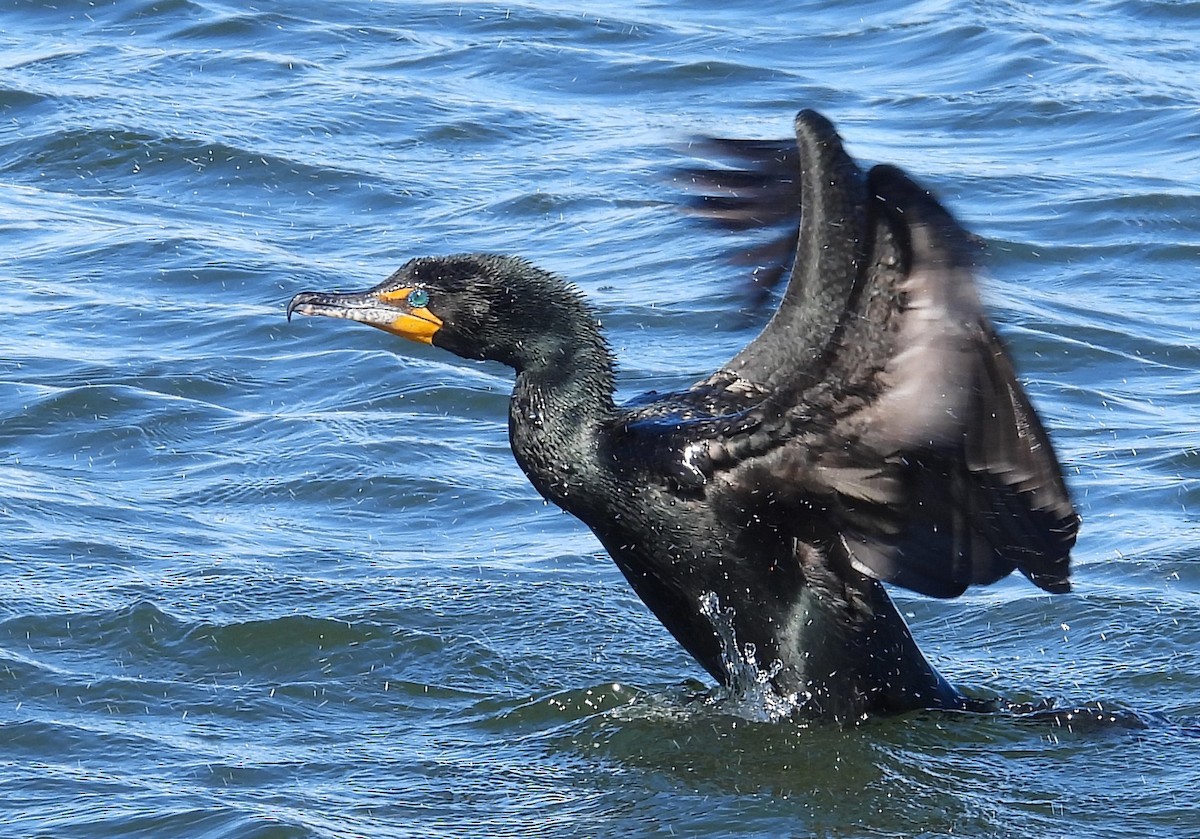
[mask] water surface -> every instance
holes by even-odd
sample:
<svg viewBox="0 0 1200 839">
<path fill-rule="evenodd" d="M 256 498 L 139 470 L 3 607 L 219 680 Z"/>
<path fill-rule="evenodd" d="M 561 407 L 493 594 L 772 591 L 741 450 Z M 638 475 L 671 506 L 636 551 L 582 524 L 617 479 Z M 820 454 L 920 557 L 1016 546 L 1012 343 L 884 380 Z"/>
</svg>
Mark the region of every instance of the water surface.
<svg viewBox="0 0 1200 839">
<path fill-rule="evenodd" d="M 1184 2 L 1026 3 L 615 3 L 587 14 L 557 3 L 303 2 L 7 2 L 0 16 L 0 588 L 0 833 L 15 836 L 330 837 L 614 835 L 1190 837 L 1200 833 L 1200 484 L 1200 273 L 1200 5 Z M 690 384 L 750 339 L 738 269 L 720 259 L 730 243 L 677 214 L 667 172 L 690 134 L 785 137 L 800 106 L 828 113 L 859 160 L 896 162 L 924 180 L 990 247 L 986 297 L 1057 444 L 1084 520 L 1073 595 L 1049 597 L 1018 578 L 945 602 L 896 593 L 923 648 L 949 678 L 979 694 L 1082 710 L 1052 718 L 918 713 L 846 730 L 757 722 L 705 701 L 706 677 L 646 611 L 582 525 L 542 503 L 512 463 L 504 430 L 509 373 L 340 323 L 283 320 L 284 302 L 301 288 L 368 287 L 416 254 L 515 251 L 574 280 L 596 301 L 621 359 L 621 392 Z"/>
</svg>

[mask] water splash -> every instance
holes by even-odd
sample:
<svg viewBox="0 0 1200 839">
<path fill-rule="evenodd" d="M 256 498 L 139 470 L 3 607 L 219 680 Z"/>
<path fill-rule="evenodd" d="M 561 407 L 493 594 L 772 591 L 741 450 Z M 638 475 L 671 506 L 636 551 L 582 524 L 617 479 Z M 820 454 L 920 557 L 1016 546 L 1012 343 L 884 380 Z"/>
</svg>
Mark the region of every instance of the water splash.
<svg viewBox="0 0 1200 839">
<path fill-rule="evenodd" d="M 722 609 L 718 595 L 710 590 L 699 597 L 700 612 L 711 622 L 720 642 L 722 663 L 728 678 L 728 684 L 714 695 L 712 701 L 721 703 L 723 709 L 751 720 L 763 722 L 779 722 L 792 717 L 802 706 L 802 699 L 796 694 L 780 695 L 771 681 L 783 669 L 783 663 L 778 659 L 773 660 L 765 669 L 758 664 L 756 645 L 749 642 L 739 646 L 734 628 L 735 611 L 731 608 Z"/>
</svg>

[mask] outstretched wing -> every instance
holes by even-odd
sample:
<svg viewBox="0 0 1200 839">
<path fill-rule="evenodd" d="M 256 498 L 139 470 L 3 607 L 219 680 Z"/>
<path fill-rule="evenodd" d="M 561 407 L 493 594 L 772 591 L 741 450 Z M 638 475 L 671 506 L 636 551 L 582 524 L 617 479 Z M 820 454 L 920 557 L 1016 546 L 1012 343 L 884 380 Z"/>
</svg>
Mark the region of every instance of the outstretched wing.
<svg viewBox="0 0 1200 839">
<path fill-rule="evenodd" d="M 1056 592 L 1069 590 L 1069 555 L 1079 524 L 1049 439 L 1015 375 L 1010 358 L 983 311 L 974 283 L 974 243 L 932 196 L 894 167 L 875 167 L 869 178 L 876 216 L 875 260 L 867 271 L 856 305 L 849 310 L 846 331 L 836 339 L 823 388 L 801 395 L 796 404 L 816 402 L 826 407 L 827 432 L 820 445 L 805 447 L 803 430 L 776 454 L 780 466 L 805 464 L 796 480 L 796 490 L 824 500 L 838 531 L 837 554 L 862 572 L 932 596 L 955 596 L 972 584 L 987 584 L 1019 569 L 1041 588 Z"/>
<path fill-rule="evenodd" d="M 722 377 L 753 398 L 710 401 L 708 417 L 699 410 L 658 437 L 661 452 L 674 446 L 703 477 L 703 490 L 731 522 L 818 547 L 830 562 L 933 596 L 955 596 L 972 584 L 993 582 L 1017 568 L 1048 592 L 1069 590 L 1069 555 L 1079 525 L 1052 446 L 979 302 L 974 277 L 975 242 L 930 194 L 894 167 L 877 166 L 864 179 L 849 160 L 828 123 L 804 111 L 797 120 L 803 208 L 794 266 L 782 306 L 763 333 L 703 387 Z"/>
<path fill-rule="evenodd" d="M 797 244 L 802 202 L 800 156 L 796 141 L 789 140 L 747 140 L 723 138 L 698 138 L 688 145 L 691 154 L 721 161 L 729 165 L 717 167 L 692 167 L 676 172 L 676 181 L 694 194 L 684 205 L 685 210 L 730 232 L 750 231 L 768 237 L 760 244 L 731 254 L 734 263 L 751 266 L 750 277 L 756 291 L 754 303 L 763 305 L 793 264 Z"/>
<path fill-rule="evenodd" d="M 723 368 L 746 380 L 774 389 L 778 379 L 792 382 L 798 371 L 818 367 L 822 353 L 849 304 L 866 254 L 868 196 L 866 179 L 855 162 L 845 151 L 840 137 L 830 122 L 812 110 L 803 110 L 795 118 L 796 145 L 792 154 L 765 154 L 763 178 L 745 171 L 731 175 L 741 186 L 720 217 L 728 224 L 736 214 L 743 222 L 757 218 L 786 225 L 798 216 L 798 230 L 789 235 L 793 255 L 789 282 L 777 310 L 760 334 Z M 751 144 L 727 144 L 745 151 L 756 148 Z M 794 159 L 800 160 L 792 175 L 790 171 Z"/>
</svg>

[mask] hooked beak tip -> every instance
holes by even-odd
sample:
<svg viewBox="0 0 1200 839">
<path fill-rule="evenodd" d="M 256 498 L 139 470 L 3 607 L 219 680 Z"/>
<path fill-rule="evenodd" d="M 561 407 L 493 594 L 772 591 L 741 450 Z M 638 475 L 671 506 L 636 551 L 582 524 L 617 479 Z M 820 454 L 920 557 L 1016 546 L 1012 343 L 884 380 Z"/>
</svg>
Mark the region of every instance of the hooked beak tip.
<svg viewBox="0 0 1200 839">
<path fill-rule="evenodd" d="M 289 323 L 294 313 L 296 313 L 298 309 L 312 298 L 313 292 L 304 291 L 294 295 L 288 303 L 286 309 L 286 317 Z M 299 313 L 303 314 L 306 313 L 302 311 Z"/>
</svg>

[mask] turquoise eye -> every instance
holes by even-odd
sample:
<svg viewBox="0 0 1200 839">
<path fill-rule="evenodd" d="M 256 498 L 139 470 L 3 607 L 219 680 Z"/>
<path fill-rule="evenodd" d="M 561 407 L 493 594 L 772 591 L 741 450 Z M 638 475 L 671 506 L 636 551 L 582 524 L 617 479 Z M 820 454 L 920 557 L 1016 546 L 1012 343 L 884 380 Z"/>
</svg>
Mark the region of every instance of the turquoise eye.
<svg viewBox="0 0 1200 839">
<path fill-rule="evenodd" d="M 410 308 L 422 308 L 428 305 L 429 301 L 429 293 L 423 289 L 415 289 L 407 296 L 407 302 Z"/>
</svg>

